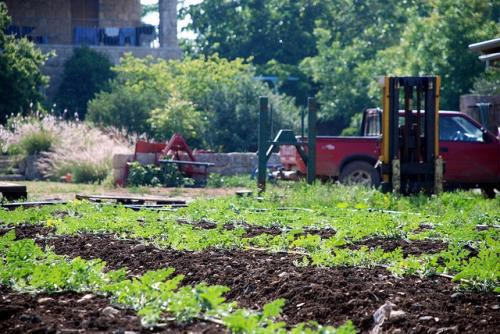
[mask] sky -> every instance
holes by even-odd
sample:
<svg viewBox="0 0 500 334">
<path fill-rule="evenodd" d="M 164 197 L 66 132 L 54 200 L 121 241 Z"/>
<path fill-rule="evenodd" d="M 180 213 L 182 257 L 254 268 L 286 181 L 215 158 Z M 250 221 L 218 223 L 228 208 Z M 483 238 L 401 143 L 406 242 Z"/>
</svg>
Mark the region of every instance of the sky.
<svg viewBox="0 0 500 334">
<path fill-rule="evenodd" d="M 194 39 L 195 35 L 190 32 L 182 32 L 181 29 L 188 25 L 190 21 L 190 17 L 185 19 L 178 22 L 178 37 L 183 38 Z M 157 13 L 153 13 L 146 16 L 143 21 L 149 24 L 155 25 L 159 25 L 159 18 Z M 182 2 L 186 6 L 199 3 L 204 0 L 179 0 L 179 5 L 180 7 Z M 158 0 L 141 0 L 141 4 L 153 4 L 158 2 Z"/>
</svg>

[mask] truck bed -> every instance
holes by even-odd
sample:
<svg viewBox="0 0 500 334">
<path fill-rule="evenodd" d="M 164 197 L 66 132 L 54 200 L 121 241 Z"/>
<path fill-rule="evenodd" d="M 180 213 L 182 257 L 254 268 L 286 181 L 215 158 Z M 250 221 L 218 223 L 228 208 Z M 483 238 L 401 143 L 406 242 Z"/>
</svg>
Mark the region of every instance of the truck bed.
<svg viewBox="0 0 500 334">
<path fill-rule="evenodd" d="M 374 162 L 378 159 L 379 153 L 379 137 L 363 137 L 327 136 L 317 136 L 316 175 L 324 177 L 330 177 L 337 178 L 341 167 L 351 159 L 360 158 Z M 306 174 L 306 167 L 294 146 L 283 146 L 280 150 L 280 159 L 286 170 L 296 170 L 302 173 Z M 307 144 L 307 137 L 301 142 Z M 303 148 L 307 151 L 307 145 Z"/>
</svg>

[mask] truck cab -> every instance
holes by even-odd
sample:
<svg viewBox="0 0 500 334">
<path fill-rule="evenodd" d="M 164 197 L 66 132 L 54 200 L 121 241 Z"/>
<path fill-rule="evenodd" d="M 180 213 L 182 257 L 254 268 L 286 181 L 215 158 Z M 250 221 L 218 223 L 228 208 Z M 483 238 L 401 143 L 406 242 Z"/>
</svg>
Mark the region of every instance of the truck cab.
<svg viewBox="0 0 500 334">
<path fill-rule="evenodd" d="M 444 175 L 445 187 L 449 189 L 460 188 L 470 188 L 481 187 L 489 196 L 494 195 L 494 189 L 500 189 L 500 141 L 498 135 L 492 133 L 466 114 L 454 111 L 439 111 L 439 125 L 440 153 L 445 163 L 445 171 Z M 374 167 L 380 155 L 381 121 L 382 110 L 377 108 L 371 108 L 364 111 L 359 136 L 355 137 L 329 136 L 318 136 L 317 141 L 317 150 L 316 161 L 318 177 L 337 179 L 344 183 L 359 183 L 377 187 L 380 183 L 380 175 Z M 280 152 L 282 163 L 288 170 L 294 169 L 301 173 L 305 173 L 305 166 L 296 152 L 295 147 L 281 147 Z M 307 143 L 307 138 L 302 138 L 303 143 Z"/>
</svg>

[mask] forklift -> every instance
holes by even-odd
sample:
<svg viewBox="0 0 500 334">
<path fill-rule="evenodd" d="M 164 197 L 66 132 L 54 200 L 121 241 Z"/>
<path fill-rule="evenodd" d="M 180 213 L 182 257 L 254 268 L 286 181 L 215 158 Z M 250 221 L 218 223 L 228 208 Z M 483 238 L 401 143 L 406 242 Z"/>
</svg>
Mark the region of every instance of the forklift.
<svg viewBox="0 0 500 334">
<path fill-rule="evenodd" d="M 382 176 L 382 191 L 400 193 L 405 195 L 423 192 L 429 194 L 437 194 L 442 192 L 444 163 L 442 158 L 439 154 L 439 106 L 440 76 L 426 76 L 422 77 L 383 77 L 383 90 L 382 136 L 381 141 L 381 156 L 377 165 Z"/>
</svg>

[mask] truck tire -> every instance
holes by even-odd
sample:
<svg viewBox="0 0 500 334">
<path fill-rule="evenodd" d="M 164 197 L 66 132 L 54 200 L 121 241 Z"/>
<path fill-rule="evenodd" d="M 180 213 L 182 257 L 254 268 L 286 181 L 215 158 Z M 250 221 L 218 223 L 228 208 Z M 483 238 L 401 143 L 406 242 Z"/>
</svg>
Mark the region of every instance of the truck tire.
<svg viewBox="0 0 500 334">
<path fill-rule="evenodd" d="M 482 193 L 484 197 L 491 199 L 495 198 L 496 194 L 495 192 L 495 188 L 492 186 L 486 186 L 482 188 L 481 189 Z"/>
<path fill-rule="evenodd" d="M 339 177 L 339 181 L 344 184 L 351 185 L 357 184 L 362 185 L 369 187 L 378 187 L 380 184 L 380 176 L 377 170 L 370 163 L 363 161 L 355 161 L 347 164 L 342 170 Z"/>
</svg>

